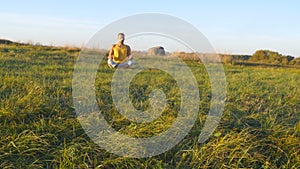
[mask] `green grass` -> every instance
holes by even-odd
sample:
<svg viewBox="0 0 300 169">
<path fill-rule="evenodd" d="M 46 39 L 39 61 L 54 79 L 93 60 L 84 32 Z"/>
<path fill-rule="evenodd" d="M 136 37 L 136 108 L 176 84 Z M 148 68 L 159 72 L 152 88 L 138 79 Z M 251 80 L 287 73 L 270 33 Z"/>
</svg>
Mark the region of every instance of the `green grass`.
<svg viewBox="0 0 300 169">
<path fill-rule="evenodd" d="M 199 144 L 197 141 L 210 106 L 209 80 L 204 67 L 195 61 L 185 61 L 194 74 L 199 86 L 200 105 L 198 119 L 189 134 L 180 143 L 170 150 L 160 155 L 152 157 L 139 159 L 122 157 L 109 153 L 94 143 L 85 133 L 77 119 L 72 98 L 72 80 L 74 65 L 79 54 L 77 50 L 49 47 L 13 45 L 1 45 L 0 51 L 0 168 L 267 168 L 298 168 L 300 164 L 300 69 L 290 68 L 228 65 L 224 65 L 227 81 L 227 94 L 225 110 L 220 124 L 214 134 L 204 144 Z M 110 93 L 111 78 L 114 71 L 110 69 L 102 62 L 99 68 L 95 86 L 100 110 L 108 121 L 116 130 L 134 137 L 147 137 L 155 135 L 168 129 L 176 117 L 180 106 L 180 96 L 178 92 L 178 87 L 170 75 L 158 70 L 146 70 L 139 73 L 133 80 L 130 87 L 130 97 L 135 107 L 140 110 L 146 110 L 149 106 L 148 96 L 151 91 L 158 88 L 165 92 L 168 104 L 162 116 L 148 124 L 136 124 L 124 118 L 116 111 Z"/>
</svg>

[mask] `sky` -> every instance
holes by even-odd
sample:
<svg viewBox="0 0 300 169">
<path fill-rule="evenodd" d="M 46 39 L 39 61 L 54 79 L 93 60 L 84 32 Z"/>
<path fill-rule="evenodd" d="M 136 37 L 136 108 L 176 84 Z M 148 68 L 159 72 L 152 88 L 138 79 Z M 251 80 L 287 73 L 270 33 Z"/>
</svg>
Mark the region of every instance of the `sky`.
<svg viewBox="0 0 300 169">
<path fill-rule="evenodd" d="M 14 0 L 7 1 L 1 0 L 0 4 L 0 38 L 14 40 L 12 41 L 39 43 L 47 45 L 64 46 L 83 46 L 94 36 L 96 32 L 115 21 L 131 15 L 146 13 L 159 13 L 166 14 L 177 17 L 191 24 L 199 30 L 209 41 L 217 52 L 221 53 L 236 54 L 252 54 L 259 49 L 269 49 L 287 55 L 300 57 L 300 14 L 300 1 L 294 0 L 253 0 L 243 1 L 235 0 L 185 1 L 168 0 L 160 1 L 156 0 L 146 1 L 131 0 L 127 1 L 106 1 L 96 0 L 77 1 L 47 0 L 43 1 L 35 0 L 18 1 Z M 147 42 L 137 40 L 140 48 L 147 47 Z M 131 45 L 135 47 L 134 40 L 130 40 Z M 175 48 L 169 50 L 177 50 L 176 46 Z"/>
</svg>

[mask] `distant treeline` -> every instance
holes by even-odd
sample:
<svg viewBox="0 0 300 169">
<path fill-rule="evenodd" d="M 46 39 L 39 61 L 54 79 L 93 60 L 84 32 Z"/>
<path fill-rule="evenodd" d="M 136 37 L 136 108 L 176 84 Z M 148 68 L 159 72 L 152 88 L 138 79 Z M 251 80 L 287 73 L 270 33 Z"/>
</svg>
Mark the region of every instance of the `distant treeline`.
<svg viewBox="0 0 300 169">
<path fill-rule="evenodd" d="M 277 52 L 268 50 L 258 50 L 252 55 L 238 55 L 222 54 L 218 54 L 221 60 L 221 62 L 228 64 L 244 64 L 242 63 L 249 64 L 259 64 L 278 65 L 300 65 L 300 56 L 299 58 L 295 58 L 294 56 L 287 55 L 283 55 Z M 211 54 L 192 53 L 180 52 L 174 52 L 173 55 L 175 55 L 183 59 L 195 60 L 199 60 L 199 57 L 209 58 L 209 55 L 213 55 Z"/>
<path fill-rule="evenodd" d="M 0 44 L 11 44 L 16 43 L 9 40 L 4 39 L 0 39 Z"/>
</svg>

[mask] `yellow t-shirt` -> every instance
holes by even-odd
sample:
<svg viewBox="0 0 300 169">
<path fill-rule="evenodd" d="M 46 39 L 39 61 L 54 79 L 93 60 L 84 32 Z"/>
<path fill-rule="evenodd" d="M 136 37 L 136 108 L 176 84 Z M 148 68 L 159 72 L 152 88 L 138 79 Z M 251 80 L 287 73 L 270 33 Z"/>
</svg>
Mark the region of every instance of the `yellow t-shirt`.
<svg viewBox="0 0 300 169">
<path fill-rule="evenodd" d="M 118 45 L 114 45 L 113 50 L 113 61 L 117 63 L 120 63 L 125 60 L 128 54 L 128 49 L 126 45 L 122 45 L 121 47 Z"/>
</svg>

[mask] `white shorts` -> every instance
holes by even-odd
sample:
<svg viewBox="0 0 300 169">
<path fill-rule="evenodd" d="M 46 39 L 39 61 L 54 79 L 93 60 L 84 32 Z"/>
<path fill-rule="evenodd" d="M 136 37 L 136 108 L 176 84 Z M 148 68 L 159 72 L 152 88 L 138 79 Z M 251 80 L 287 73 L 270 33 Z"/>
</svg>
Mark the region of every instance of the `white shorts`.
<svg viewBox="0 0 300 169">
<path fill-rule="evenodd" d="M 122 63 L 117 63 L 110 59 L 108 59 L 107 64 L 108 62 L 108 66 L 111 68 L 124 67 L 129 67 L 133 65 L 134 64 L 134 60 L 130 60 L 126 62 Z"/>
</svg>

